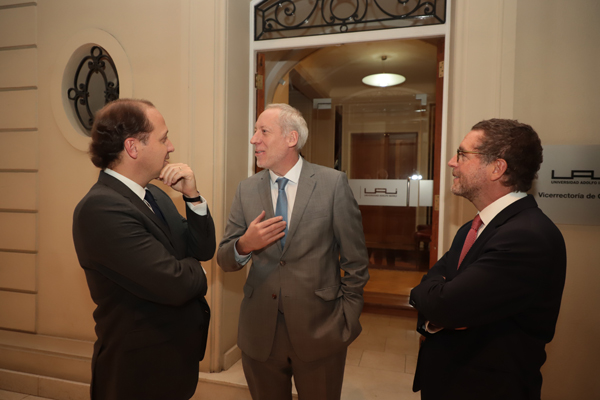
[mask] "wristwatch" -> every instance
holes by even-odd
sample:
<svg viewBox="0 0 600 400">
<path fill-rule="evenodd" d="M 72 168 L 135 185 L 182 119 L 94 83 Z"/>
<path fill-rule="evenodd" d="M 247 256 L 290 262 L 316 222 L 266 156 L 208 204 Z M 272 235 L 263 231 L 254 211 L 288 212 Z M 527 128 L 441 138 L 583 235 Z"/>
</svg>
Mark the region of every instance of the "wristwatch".
<svg viewBox="0 0 600 400">
<path fill-rule="evenodd" d="M 199 192 L 198 191 L 198 196 L 196 197 L 191 198 L 184 195 L 183 194 L 183 199 L 185 202 L 189 202 L 193 203 L 194 202 L 198 202 L 202 200 L 202 199 Z"/>
</svg>

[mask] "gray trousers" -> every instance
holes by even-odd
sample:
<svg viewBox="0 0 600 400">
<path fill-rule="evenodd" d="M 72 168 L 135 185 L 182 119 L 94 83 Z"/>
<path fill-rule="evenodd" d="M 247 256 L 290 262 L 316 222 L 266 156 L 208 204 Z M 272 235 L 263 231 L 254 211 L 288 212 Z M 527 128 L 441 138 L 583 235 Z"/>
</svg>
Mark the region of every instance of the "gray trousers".
<svg viewBox="0 0 600 400">
<path fill-rule="evenodd" d="M 300 360 L 294 351 L 290 342 L 285 321 L 284 314 L 279 313 L 273 346 L 269 358 L 264 362 L 257 361 L 242 352 L 242 361 L 244 373 L 249 386 L 250 392 L 253 400 L 292 400 L 292 375 L 296 386 L 299 400 L 340 400 L 341 394 L 347 349 L 328 357 L 311 362 L 305 362 Z"/>
</svg>

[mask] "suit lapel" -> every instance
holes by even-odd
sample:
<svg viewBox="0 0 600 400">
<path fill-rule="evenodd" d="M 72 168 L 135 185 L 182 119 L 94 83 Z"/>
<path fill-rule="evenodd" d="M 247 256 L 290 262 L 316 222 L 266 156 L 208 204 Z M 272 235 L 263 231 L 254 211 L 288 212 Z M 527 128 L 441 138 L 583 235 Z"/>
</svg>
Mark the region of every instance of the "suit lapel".
<svg viewBox="0 0 600 400">
<path fill-rule="evenodd" d="M 301 171 L 293 209 L 292 212 L 292 218 L 286 239 L 286 244 L 283 250 L 285 251 L 288 247 L 294 236 L 314 190 L 316 183 L 314 170 L 311 164 L 304 160 Z"/>
<path fill-rule="evenodd" d="M 261 174 L 258 189 L 260 199 L 263 210 L 265 210 L 265 216 L 264 220 L 274 217 L 274 212 L 271 193 L 271 188 L 270 175 L 267 169 L 259 173 Z"/>
<path fill-rule="evenodd" d="M 156 224 L 163 232 L 171 243 L 171 233 L 169 228 L 159 217 L 155 215 L 145 203 L 123 183 L 117 179 L 101 171 L 98 181 L 99 182 L 109 187 L 125 197 L 141 212 Z M 161 208 L 162 210 L 166 208 Z"/>
<path fill-rule="evenodd" d="M 511 218 L 526 209 L 531 208 L 536 208 L 537 204 L 533 196 L 529 195 L 528 196 L 518 200 L 508 206 L 495 216 L 489 223 L 475 242 L 465 257 L 459 269 L 459 271 L 467 267 L 474 260 L 476 260 L 483 246 L 494 233 L 497 228 L 507 222 Z"/>
</svg>

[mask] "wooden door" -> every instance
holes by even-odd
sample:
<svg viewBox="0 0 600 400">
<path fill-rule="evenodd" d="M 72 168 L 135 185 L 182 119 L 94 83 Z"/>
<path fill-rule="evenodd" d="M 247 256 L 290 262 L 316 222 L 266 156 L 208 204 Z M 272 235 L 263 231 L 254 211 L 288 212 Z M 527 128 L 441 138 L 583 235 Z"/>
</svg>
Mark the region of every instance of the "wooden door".
<svg viewBox="0 0 600 400">
<path fill-rule="evenodd" d="M 434 131 L 433 150 L 433 184 L 434 206 L 432 212 L 432 223 L 429 264 L 431 268 L 438 259 L 439 217 L 440 172 L 441 148 L 442 122 L 444 75 L 445 40 L 443 37 L 438 39 L 437 48 L 437 54 L 438 72 L 436 82 L 436 99 Z"/>
</svg>

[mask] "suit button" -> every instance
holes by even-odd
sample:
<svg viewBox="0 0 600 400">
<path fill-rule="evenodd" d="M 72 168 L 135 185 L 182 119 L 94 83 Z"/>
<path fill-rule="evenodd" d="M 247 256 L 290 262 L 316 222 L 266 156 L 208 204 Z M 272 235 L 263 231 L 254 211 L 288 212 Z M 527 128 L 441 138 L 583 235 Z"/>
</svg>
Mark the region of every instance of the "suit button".
<svg viewBox="0 0 600 400">
<path fill-rule="evenodd" d="M 286 265 L 286 262 L 282 260 L 280 262 L 280 266 L 282 266 L 282 267 Z"/>
<path fill-rule="evenodd" d="M 272 298 L 275 299 L 277 299 L 277 294 L 272 294 Z"/>
</svg>

